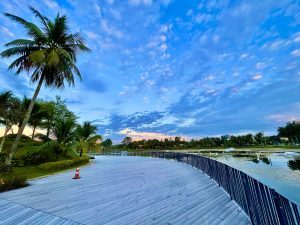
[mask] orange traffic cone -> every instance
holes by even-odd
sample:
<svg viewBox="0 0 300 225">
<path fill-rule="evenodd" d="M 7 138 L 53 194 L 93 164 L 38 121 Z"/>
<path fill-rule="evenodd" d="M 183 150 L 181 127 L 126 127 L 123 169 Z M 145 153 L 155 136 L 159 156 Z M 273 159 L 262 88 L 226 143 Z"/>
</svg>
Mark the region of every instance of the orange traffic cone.
<svg viewBox="0 0 300 225">
<path fill-rule="evenodd" d="M 79 170 L 79 168 L 76 168 L 75 177 L 74 175 L 73 179 L 80 179 Z"/>
</svg>

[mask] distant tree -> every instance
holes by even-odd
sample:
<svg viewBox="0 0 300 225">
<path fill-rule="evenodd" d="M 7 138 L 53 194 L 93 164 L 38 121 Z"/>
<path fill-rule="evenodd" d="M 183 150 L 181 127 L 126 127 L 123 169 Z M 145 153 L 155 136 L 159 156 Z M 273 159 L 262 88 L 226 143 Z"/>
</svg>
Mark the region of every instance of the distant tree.
<svg viewBox="0 0 300 225">
<path fill-rule="evenodd" d="M 130 137 L 125 137 L 122 141 L 121 143 L 125 145 L 127 145 L 132 142 L 132 138 Z"/>
<path fill-rule="evenodd" d="M 278 135 L 281 137 L 288 137 L 290 141 L 294 142 L 293 141 L 293 137 L 294 138 L 297 140 L 300 136 L 300 123 L 293 121 L 295 122 L 291 122 L 287 123 L 285 127 L 279 127 L 278 130 Z"/>
<path fill-rule="evenodd" d="M 113 144 L 111 139 L 106 139 L 106 140 L 101 143 L 101 144 L 105 150 L 110 149 L 111 148 Z"/>
<path fill-rule="evenodd" d="M 75 121 L 79 118 L 73 112 L 69 110 L 64 100 L 61 99 L 61 97 L 57 96 L 55 101 L 43 101 L 39 102 L 40 104 L 41 110 L 46 113 L 44 116 L 43 122 L 41 126 L 42 126 L 42 128 L 46 129 L 46 134 L 49 139 L 49 137 L 51 127 L 55 126 L 55 123 L 68 119 Z"/>
<path fill-rule="evenodd" d="M 258 144 L 262 145 L 264 141 L 264 133 L 263 132 L 259 132 L 255 134 L 254 137 L 254 138 L 257 143 Z"/>
</svg>

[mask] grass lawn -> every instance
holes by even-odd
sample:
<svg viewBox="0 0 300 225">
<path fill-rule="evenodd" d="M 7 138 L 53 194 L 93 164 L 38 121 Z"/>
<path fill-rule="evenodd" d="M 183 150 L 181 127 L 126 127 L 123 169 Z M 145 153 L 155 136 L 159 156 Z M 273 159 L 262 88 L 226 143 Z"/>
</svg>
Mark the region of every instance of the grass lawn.
<svg viewBox="0 0 300 225">
<path fill-rule="evenodd" d="M 73 168 L 75 168 L 78 166 L 73 166 L 68 168 L 62 169 L 58 169 L 53 171 L 47 171 L 40 168 L 39 165 L 35 165 L 37 166 L 30 166 L 18 167 L 14 167 L 12 172 L 10 174 L 12 175 L 21 176 L 26 178 L 26 180 L 43 176 L 50 175 L 55 173 L 64 171 L 69 170 Z M 0 178 L 1 176 L 5 176 L 8 174 L 6 173 L 0 173 Z M 84 164 L 87 165 L 88 163 Z M 80 166 L 85 166 L 83 165 L 82 165 Z"/>
<path fill-rule="evenodd" d="M 12 172 L 8 173 L 0 172 L 0 192 L 7 191 L 13 189 L 20 188 L 28 185 L 27 181 L 26 180 L 44 176 L 53 174 L 55 173 L 64 171 L 81 166 L 87 165 L 90 162 L 88 161 L 89 157 L 84 157 L 87 158 L 82 160 L 82 159 L 74 161 L 71 165 L 67 163 L 73 160 L 65 160 L 61 161 L 42 164 L 42 166 L 38 165 L 32 166 L 17 167 L 13 167 L 13 168 Z M 50 168 L 48 169 L 43 169 L 45 168 Z"/>
</svg>

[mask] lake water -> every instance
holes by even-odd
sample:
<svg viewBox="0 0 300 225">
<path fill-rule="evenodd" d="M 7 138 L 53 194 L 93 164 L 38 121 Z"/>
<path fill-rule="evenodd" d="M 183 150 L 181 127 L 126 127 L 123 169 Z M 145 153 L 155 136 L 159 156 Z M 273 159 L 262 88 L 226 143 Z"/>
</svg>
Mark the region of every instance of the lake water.
<svg viewBox="0 0 300 225">
<path fill-rule="evenodd" d="M 233 157 L 232 155 L 224 153 L 220 155 L 211 157 L 228 165 L 244 172 L 268 186 L 275 189 L 279 193 L 294 202 L 300 206 L 300 153 L 279 153 L 265 154 L 257 156 L 248 156 L 244 157 L 240 155 L 237 157 Z"/>
</svg>

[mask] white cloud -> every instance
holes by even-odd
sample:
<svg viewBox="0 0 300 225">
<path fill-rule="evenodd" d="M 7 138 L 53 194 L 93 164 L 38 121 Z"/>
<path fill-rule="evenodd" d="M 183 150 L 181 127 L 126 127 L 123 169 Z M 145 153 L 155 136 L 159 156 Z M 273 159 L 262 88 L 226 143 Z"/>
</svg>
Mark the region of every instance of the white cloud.
<svg viewBox="0 0 300 225">
<path fill-rule="evenodd" d="M 284 122 L 299 121 L 300 119 L 299 117 L 295 115 L 283 114 L 273 114 L 275 115 L 270 115 L 268 118 L 277 122 Z"/>
<path fill-rule="evenodd" d="M 197 14 L 195 18 L 195 22 L 199 24 L 201 23 L 205 23 L 209 22 L 213 19 L 212 15 L 208 14 L 200 13 L 198 14 Z"/>
<path fill-rule="evenodd" d="M 248 57 L 250 55 L 247 53 L 243 53 L 242 55 L 241 53 L 240 59 L 243 59 Z"/>
<path fill-rule="evenodd" d="M 165 33 L 169 30 L 169 26 L 165 24 L 163 25 L 161 25 L 160 30 L 160 32 Z"/>
<path fill-rule="evenodd" d="M 262 79 L 263 76 L 261 74 L 257 74 L 255 75 L 250 79 L 254 80 L 258 80 Z"/>
<path fill-rule="evenodd" d="M 149 98 L 145 96 L 144 95 L 143 100 L 145 103 L 149 103 Z"/>
<path fill-rule="evenodd" d="M 292 50 L 291 55 L 294 57 L 300 57 L 300 50 L 298 49 L 293 51 Z"/>
<path fill-rule="evenodd" d="M 107 0 L 105 1 L 109 4 L 113 4 L 114 2 L 114 0 Z"/>
<path fill-rule="evenodd" d="M 163 52 L 167 50 L 167 45 L 168 44 L 164 43 L 162 44 L 161 44 L 160 48 Z"/>
<path fill-rule="evenodd" d="M 97 13 L 101 13 L 101 9 L 99 5 L 97 4 L 94 5 L 94 6 Z"/>
<path fill-rule="evenodd" d="M 170 58 L 170 54 L 164 53 L 163 54 L 161 57 L 162 59 L 166 59 Z"/>
<path fill-rule="evenodd" d="M 97 39 L 98 38 L 98 34 L 95 33 L 91 31 L 86 31 L 83 33 L 87 33 L 85 34 L 89 37 L 87 38 L 93 39 Z"/>
<path fill-rule="evenodd" d="M 173 1 L 171 0 L 160 0 L 160 3 L 165 6 L 167 6 Z"/>
<path fill-rule="evenodd" d="M 58 3 L 56 1 L 50 0 L 44 0 L 45 5 L 54 11 L 58 12 L 62 12 L 62 13 L 66 14 L 66 10 L 60 7 Z"/>
<path fill-rule="evenodd" d="M 100 24 L 101 27 L 103 31 L 104 31 L 108 34 L 112 36 L 117 38 L 121 38 L 123 36 L 122 32 L 108 24 L 106 20 L 102 20 Z"/>
<path fill-rule="evenodd" d="M 167 39 L 168 38 L 164 35 L 160 35 L 160 40 L 163 42 L 165 42 Z"/>
<path fill-rule="evenodd" d="M 294 42 L 300 42 L 300 35 L 294 38 Z"/>
<path fill-rule="evenodd" d="M 176 126 L 180 127 L 190 127 L 194 125 L 196 121 L 196 119 L 192 118 L 185 118 L 187 119 L 183 119 L 183 121 Z"/>
<path fill-rule="evenodd" d="M 207 80 L 214 80 L 216 78 L 214 76 L 210 75 L 204 79 Z"/>
<path fill-rule="evenodd" d="M 143 140 L 143 139 L 147 140 L 152 139 L 157 139 L 159 140 L 167 138 L 175 138 L 175 135 L 168 135 L 160 133 L 150 132 L 144 132 L 134 131 L 133 129 L 127 128 L 118 132 L 118 133 L 124 135 L 129 136 L 131 137 L 133 141 Z"/>
<path fill-rule="evenodd" d="M 117 20 L 121 20 L 122 19 L 122 15 L 121 14 L 118 10 L 112 8 L 109 10 L 112 16 Z"/>
<path fill-rule="evenodd" d="M 11 37 L 15 37 L 15 35 L 7 28 L 3 26 L 0 26 L 0 31 L 6 35 Z"/>
<path fill-rule="evenodd" d="M 260 70 L 261 69 L 265 68 L 266 66 L 266 64 L 262 62 L 256 64 L 256 69 Z"/>
<path fill-rule="evenodd" d="M 194 11 L 190 9 L 188 10 L 186 15 L 188 16 L 192 16 L 193 12 Z"/>
<path fill-rule="evenodd" d="M 153 1 L 152 3 L 152 0 L 129 0 L 129 4 L 133 6 L 137 6 L 142 5 L 148 6 L 152 5 Z"/>
</svg>

